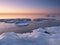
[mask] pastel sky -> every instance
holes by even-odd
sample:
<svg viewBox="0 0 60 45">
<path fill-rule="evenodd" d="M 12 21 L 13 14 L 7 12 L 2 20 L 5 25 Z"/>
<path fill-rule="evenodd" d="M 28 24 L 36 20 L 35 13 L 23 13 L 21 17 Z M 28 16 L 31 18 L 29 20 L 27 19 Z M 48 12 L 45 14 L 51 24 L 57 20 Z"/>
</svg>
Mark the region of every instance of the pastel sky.
<svg viewBox="0 0 60 45">
<path fill-rule="evenodd" d="M 53 14 L 56 14 L 57 13 L 58 14 L 59 13 L 60 14 L 60 0 L 0 0 L 0 18 L 40 18 L 40 17 L 45 17 L 45 15 L 44 16 L 43 15 L 36 15 L 36 14 L 52 14 L 53 13 Z M 29 15 L 29 14 L 35 14 L 35 15 Z M 57 18 L 59 17 L 60 18 L 60 16 L 58 16 Z M 21 14 L 24 14 L 24 15 L 21 15 Z M 3 15 L 2 15 L 3 14 Z M 14 14 L 14 15 L 13 14 Z M 26 15 L 25 14 L 26 14 Z M 28 14 L 28 15 L 27 15 Z"/>
<path fill-rule="evenodd" d="M 29 13 L 27 14 L 32 13 L 34 13 L 32 14 L 37 13 L 60 13 L 60 0 L 0 0 L 0 13 L 7 13 L 11 14 L 12 13 L 20 13 L 18 14 L 23 13 Z"/>
</svg>

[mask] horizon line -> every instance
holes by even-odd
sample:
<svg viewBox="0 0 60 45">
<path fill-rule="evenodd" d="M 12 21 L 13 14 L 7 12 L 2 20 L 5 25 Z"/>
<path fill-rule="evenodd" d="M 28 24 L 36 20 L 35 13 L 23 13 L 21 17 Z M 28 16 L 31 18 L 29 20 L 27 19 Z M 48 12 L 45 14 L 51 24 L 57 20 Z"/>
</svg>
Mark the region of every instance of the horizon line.
<svg viewBox="0 0 60 45">
<path fill-rule="evenodd" d="M 0 15 L 36 15 L 39 14 L 37 15 L 43 14 L 41 15 L 46 14 L 60 14 L 60 13 L 0 13 Z"/>
</svg>

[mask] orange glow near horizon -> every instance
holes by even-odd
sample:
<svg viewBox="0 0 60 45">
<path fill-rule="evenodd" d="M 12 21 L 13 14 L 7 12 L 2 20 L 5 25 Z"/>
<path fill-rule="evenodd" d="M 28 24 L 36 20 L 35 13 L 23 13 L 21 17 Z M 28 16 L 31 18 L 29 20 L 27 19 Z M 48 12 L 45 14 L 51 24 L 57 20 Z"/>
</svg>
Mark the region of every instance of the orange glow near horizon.
<svg viewBox="0 0 60 45">
<path fill-rule="evenodd" d="M 37 7 L 37 9 L 33 8 L 25 8 L 21 7 L 23 8 L 14 7 L 10 6 L 12 7 L 8 6 L 5 6 L 1 5 L 0 8 L 0 14 L 37 14 L 35 13 L 39 14 L 43 13 L 42 14 L 55 13 L 60 13 L 54 10 L 49 10 L 42 8 L 38 9 Z"/>
<path fill-rule="evenodd" d="M 25 8 L 26 9 L 22 8 L 18 9 L 20 8 L 16 8 L 6 7 L 8 8 L 4 7 L 0 7 L 0 14 L 37 14 L 35 13 L 39 14 L 43 14 L 56 13 L 60 13 L 60 12 L 54 11 L 56 10 L 52 10 L 42 9 L 43 8 L 39 9 L 27 9 Z"/>
<path fill-rule="evenodd" d="M 40 15 L 36 15 L 38 14 L 54 14 L 58 13 L 56 14 L 60 13 L 60 7 L 59 9 L 60 4 L 59 6 L 58 3 L 54 2 L 56 3 L 53 3 L 54 1 L 51 2 L 49 1 L 35 0 L 0 0 L 0 18 L 36 18 L 37 17 L 38 18 L 42 16 Z M 35 15 L 31 15 L 31 14 L 35 14 Z M 58 2 L 60 3 L 59 0 Z"/>
<path fill-rule="evenodd" d="M 42 15 L 0 15 L 0 19 L 6 19 L 17 18 L 44 18 L 46 16 Z"/>
<path fill-rule="evenodd" d="M 45 14 L 54 13 L 58 13 L 60 12 L 52 11 L 42 10 L 38 11 L 40 10 L 10 10 L 4 9 L 6 10 L 0 9 L 0 14 Z"/>
</svg>

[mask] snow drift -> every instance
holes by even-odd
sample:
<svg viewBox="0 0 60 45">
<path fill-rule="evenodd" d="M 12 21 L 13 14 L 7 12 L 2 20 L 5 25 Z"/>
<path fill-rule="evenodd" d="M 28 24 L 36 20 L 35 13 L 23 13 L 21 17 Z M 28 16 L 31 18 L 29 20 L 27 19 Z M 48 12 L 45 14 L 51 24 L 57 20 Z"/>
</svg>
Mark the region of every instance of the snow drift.
<svg viewBox="0 0 60 45">
<path fill-rule="evenodd" d="M 52 34 L 47 34 L 47 33 L 44 33 L 45 31 L 48 31 L 48 28 L 47 28 L 45 30 L 41 28 L 35 29 L 35 30 L 34 29 L 32 33 L 23 33 L 23 34 L 14 33 L 14 32 L 6 32 L 0 35 L 0 45 L 60 45 L 60 33 L 57 33 L 55 30 L 60 30 L 60 27 L 54 27 L 54 28 L 52 27 L 49 28 L 50 30 L 53 30 L 53 31 L 50 31 L 50 33 L 52 32 Z M 54 31 L 55 31 L 55 32 Z M 59 31 L 58 31 L 59 32 Z M 53 33 L 54 32 L 54 33 Z"/>
</svg>

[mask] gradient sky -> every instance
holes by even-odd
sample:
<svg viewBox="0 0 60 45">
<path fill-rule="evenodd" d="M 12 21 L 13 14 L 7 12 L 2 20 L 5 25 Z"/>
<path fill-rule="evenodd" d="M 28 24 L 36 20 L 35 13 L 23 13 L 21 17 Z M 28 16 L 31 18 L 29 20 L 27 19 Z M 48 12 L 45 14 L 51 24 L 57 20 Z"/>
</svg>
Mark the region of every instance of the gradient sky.
<svg viewBox="0 0 60 45">
<path fill-rule="evenodd" d="M 17 16 L 16 15 L 13 15 L 11 16 L 11 15 L 1 15 L 1 14 L 34 14 L 36 13 L 39 14 L 42 13 L 42 14 L 60 13 L 60 0 L 0 0 L 0 18 L 6 18 L 6 17 L 19 17 L 19 15 Z M 20 15 L 21 17 L 24 17 L 24 16 Z M 26 17 L 26 16 L 25 16 Z M 35 17 L 36 17 L 36 16 Z"/>
<path fill-rule="evenodd" d="M 60 0 L 0 0 L 0 13 L 60 13 Z"/>
</svg>

